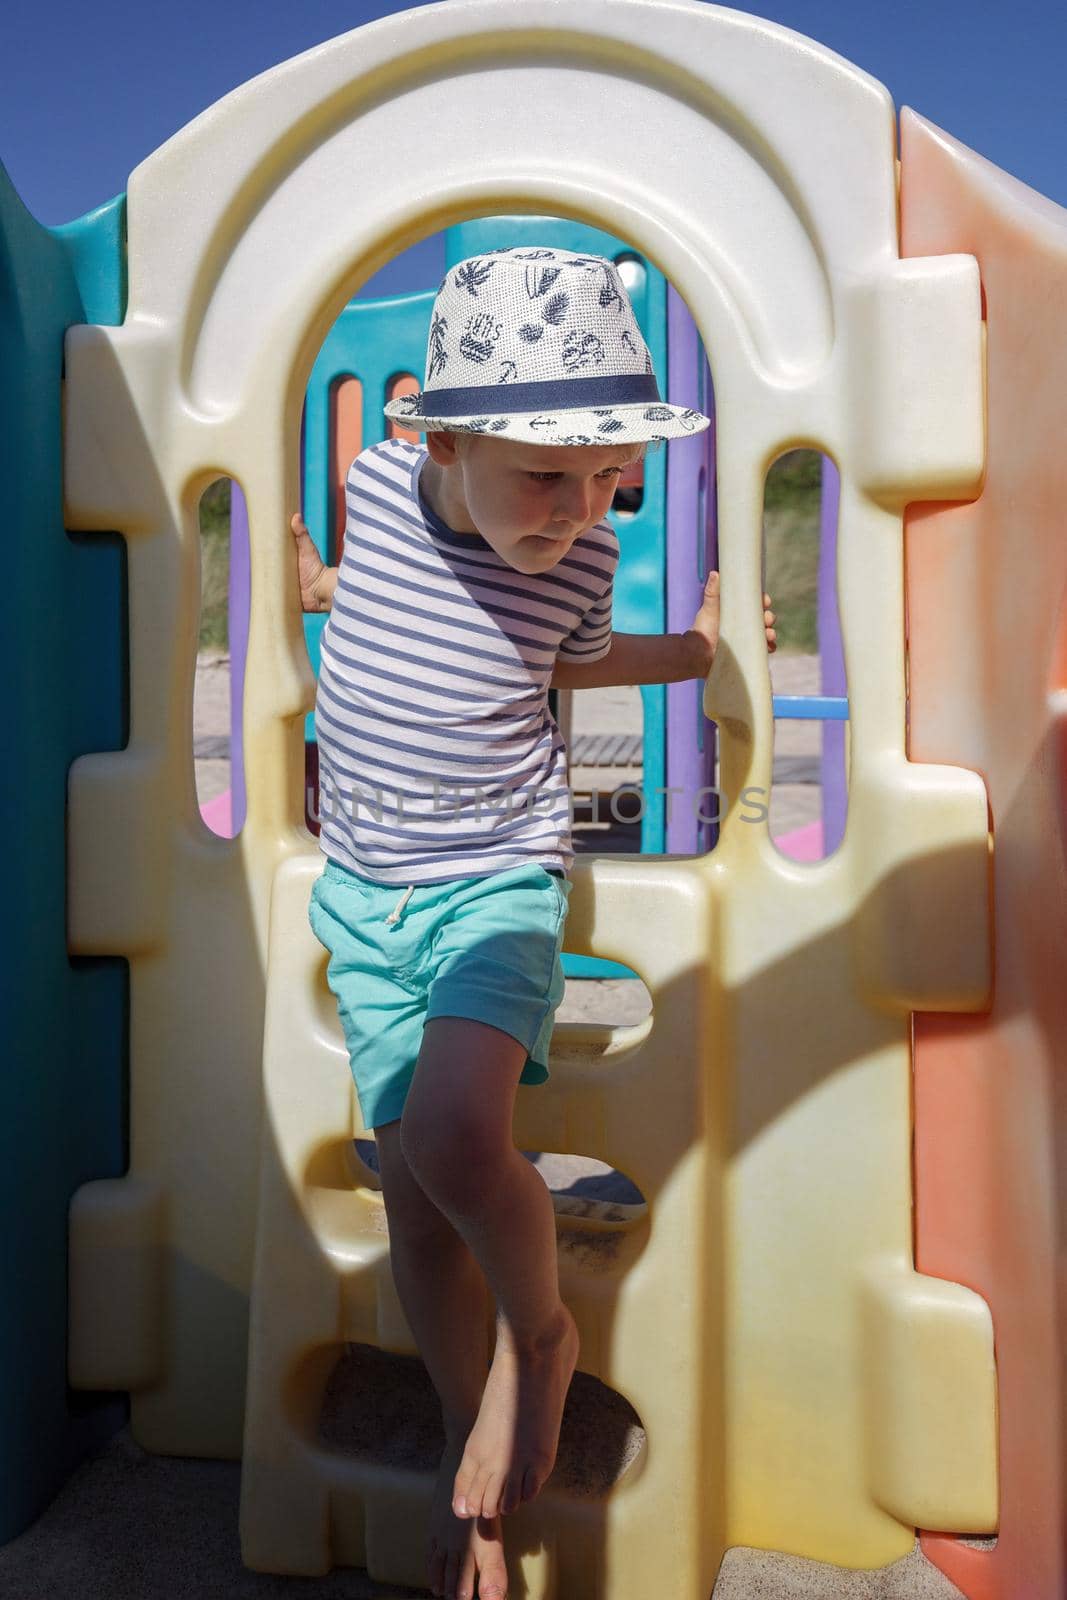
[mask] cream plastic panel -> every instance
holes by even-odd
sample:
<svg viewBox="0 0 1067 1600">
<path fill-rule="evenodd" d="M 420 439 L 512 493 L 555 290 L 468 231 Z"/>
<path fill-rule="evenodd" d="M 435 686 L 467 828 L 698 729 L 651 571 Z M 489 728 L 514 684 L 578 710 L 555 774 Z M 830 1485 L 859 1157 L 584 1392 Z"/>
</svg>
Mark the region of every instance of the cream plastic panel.
<svg viewBox="0 0 1067 1600">
<path fill-rule="evenodd" d="M 869 1387 L 904 1380 L 934 1342 L 949 1391 L 939 1417 L 987 1407 L 991 1329 L 936 1295 L 911 1271 L 908 1009 L 981 1009 L 989 985 L 986 798 L 974 773 L 905 761 L 901 512 L 906 500 L 973 496 L 982 478 L 983 414 L 978 272 L 971 257 L 898 260 L 893 108 L 883 87 L 825 49 L 770 23 L 691 0 L 456 0 L 392 17 L 322 45 L 244 85 L 178 134 L 132 174 L 128 191 L 129 307 L 122 328 L 71 328 L 66 341 L 66 515 L 72 529 L 120 529 L 129 541 L 131 732 L 128 750 L 79 760 L 70 777 L 71 949 L 131 960 L 131 1169 L 125 1202 L 106 1184 L 79 1191 L 76 1249 L 110 1262 L 117 1292 L 74 1299 L 70 1367 L 82 1384 L 114 1371 L 122 1330 L 107 1308 L 163 1282 L 163 1321 L 142 1314 L 128 1356 L 135 1436 L 150 1449 L 203 1455 L 240 1453 L 263 1101 L 262 1053 L 270 887 L 283 866 L 269 984 L 297 1014 L 308 1011 L 306 964 L 277 967 L 299 943 L 313 847 L 302 827 L 302 719 L 312 701 L 287 524 L 297 503 L 299 406 L 314 355 L 348 297 L 395 252 L 455 219 L 517 209 L 582 217 L 640 245 L 685 296 L 713 358 L 718 413 L 722 642 L 705 701 L 722 726 L 725 790 L 770 786 L 773 724 L 760 606 L 760 522 L 764 468 L 782 449 L 805 442 L 832 454 L 842 473 L 839 591 L 853 717 L 850 814 L 843 848 L 824 864 L 791 863 L 735 808 L 714 858 L 669 866 L 624 857 L 576 869 L 570 945 L 656 974 L 664 942 L 709 1002 L 677 1024 L 654 1023 L 640 1062 L 666 1100 L 700 1085 L 683 1149 L 626 1120 L 621 1064 L 568 1098 L 523 1090 L 517 1141 L 563 1151 L 610 1115 L 614 1136 L 589 1152 L 637 1171 L 648 1139 L 674 1167 L 648 1190 L 653 1210 L 682 1185 L 697 1221 L 685 1238 L 660 1235 L 662 1281 L 684 1286 L 690 1319 L 682 1393 L 703 1433 L 669 1455 L 668 1490 L 696 1473 L 706 1513 L 678 1573 L 677 1593 L 706 1595 L 725 1544 L 746 1542 L 861 1566 L 904 1554 L 928 1493 L 909 1507 L 873 1466 L 889 1449 Z M 223 472 L 240 480 L 249 502 L 252 604 L 245 710 L 248 823 L 235 842 L 212 837 L 196 814 L 190 729 L 199 588 L 196 506 L 204 485 Z M 657 1321 L 640 1302 L 646 1258 L 589 1328 L 589 1347 L 606 1365 Z M 994 1464 L 987 1446 L 968 1461 L 953 1504 L 958 1531 L 987 1528 Z M 278 1127 L 278 1101 L 264 1125 L 264 1218 L 274 1213 L 297 1130 Z M 256 1299 L 277 1318 L 282 1292 L 268 1232 L 257 1244 Z M 904 1373 L 870 1362 L 871 1310 L 890 1298 L 896 1331 L 882 1340 Z M 909 1449 L 930 1450 L 934 1480 L 960 1465 L 917 1417 Z M 261 1383 L 250 1430 L 293 1425 Z M 301 1571 L 308 1531 L 295 1498 L 288 1556 Z M 325 1272 L 330 1250 L 307 1211 L 303 1247 Z M 898 1337 L 921 1302 L 923 1340 Z M 643 1593 L 615 1566 L 611 1594 Z M 385 1576 L 394 1557 L 388 1538 L 374 1559 Z M 661 1014 L 673 994 L 649 978 Z"/>
</svg>

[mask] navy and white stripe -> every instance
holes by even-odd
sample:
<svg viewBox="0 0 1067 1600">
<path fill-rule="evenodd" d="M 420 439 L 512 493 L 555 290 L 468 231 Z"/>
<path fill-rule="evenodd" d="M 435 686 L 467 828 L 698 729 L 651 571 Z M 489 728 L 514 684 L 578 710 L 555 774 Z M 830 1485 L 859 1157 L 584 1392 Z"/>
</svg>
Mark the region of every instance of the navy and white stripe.
<svg viewBox="0 0 1067 1600">
<path fill-rule="evenodd" d="M 316 718 L 320 765 L 321 847 L 327 856 L 363 876 L 384 884 L 437 883 L 532 863 L 568 870 L 573 860 L 564 743 L 546 703 L 555 659 L 597 661 L 611 648 L 612 588 L 619 544 L 607 521 L 583 534 L 551 572 L 519 574 L 479 535 L 454 533 L 419 498 L 418 480 L 427 450 L 395 438 L 366 450 L 351 464 L 346 483 L 346 529 L 336 591 L 322 639 Z"/>
</svg>

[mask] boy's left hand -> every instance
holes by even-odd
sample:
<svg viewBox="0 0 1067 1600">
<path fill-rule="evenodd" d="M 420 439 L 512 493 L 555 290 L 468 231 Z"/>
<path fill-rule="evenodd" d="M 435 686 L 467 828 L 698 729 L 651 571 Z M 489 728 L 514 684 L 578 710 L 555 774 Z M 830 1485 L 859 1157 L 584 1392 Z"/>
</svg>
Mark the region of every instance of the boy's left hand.
<svg viewBox="0 0 1067 1600">
<path fill-rule="evenodd" d="M 705 676 L 709 672 L 717 648 L 719 635 L 720 587 L 720 573 L 714 570 L 708 573 L 702 603 L 689 633 L 693 637 L 700 656 L 699 675 Z M 771 606 L 770 596 L 763 594 L 765 635 L 769 654 L 777 649 L 777 637 L 774 625 L 776 618 Z"/>
</svg>

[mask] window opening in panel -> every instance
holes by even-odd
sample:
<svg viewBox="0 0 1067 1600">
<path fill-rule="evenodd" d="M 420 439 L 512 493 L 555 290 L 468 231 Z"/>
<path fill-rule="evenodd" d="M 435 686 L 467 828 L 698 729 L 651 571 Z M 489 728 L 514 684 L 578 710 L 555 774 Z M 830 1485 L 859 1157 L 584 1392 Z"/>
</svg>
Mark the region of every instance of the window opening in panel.
<svg viewBox="0 0 1067 1600">
<path fill-rule="evenodd" d="M 843 835 L 846 805 L 847 699 L 836 589 L 837 472 L 831 458 L 812 449 L 793 449 L 776 458 L 767 475 L 764 500 L 764 586 L 776 615 L 778 649 L 770 659 L 774 717 L 774 759 L 769 811 L 769 831 L 778 851 L 796 860 L 815 861 L 834 853 Z"/>
<path fill-rule="evenodd" d="M 197 801 L 203 821 L 216 835 L 229 838 L 239 834 L 245 815 L 241 714 L 249 603 L 249 550 L 247 508 L 241 487 L 228 477 L 219 477 L 203 491 L 199 503 L 201 599 L 194 698 L 194 769 Z"/>
</svg>

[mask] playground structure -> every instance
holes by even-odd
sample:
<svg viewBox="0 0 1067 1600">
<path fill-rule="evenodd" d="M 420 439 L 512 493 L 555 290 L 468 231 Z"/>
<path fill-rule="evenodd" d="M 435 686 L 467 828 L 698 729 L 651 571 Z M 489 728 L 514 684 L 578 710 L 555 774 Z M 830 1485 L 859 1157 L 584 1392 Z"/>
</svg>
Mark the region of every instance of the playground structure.
<svg viewBox="0 0 1067 1600">
<path fill-rule="evenodd" d="M 788 861 L 760 827 L 730 815 L 709 855 L 588 858 L 575 867 L 569 949 L 641 973 L 655 1010 L 638 1029 L 560 1029 L 550 1085 L 519 1095 L 517 1144 L 598 1156 L 636 1180 L 646 1203 L 622 1223 L 575 1230 L 608 1241 L 609 1271 L 564 1274 L 588 1369 L 632 1401 L 648 1434 L 642 1457 L 605 1501 L 576 1503 L 550 1491 L 513 1521 L 527 1594 L 629 1599 L 660 1588 L 705 1600 L 727 1547 L 743 1543 L 858 1568 L 886 1565 L 915 1539 L 970 1600 L 1063 1595 L 1063 1245 L 1067 1112 L 1055 1070 L 1067 1039 L 1064 820 L 1067 813 L 1067 550 L 1059 530 L 1063 396 L 1052 354 L 1067 336 L 1065 214 L 906 110 L 902 115 L 898 197 L 894 111 L 885 89 L 826 50 L 767 22 L 687 0 L 591 0 L 578 15 L 548 0 L 452 0 L 332 40 L 241 87 L 140 165 L 121 200 L 65 229 L 40 229 L 8 190 L 0 214 L 13 313 L 2 329 L 17 543 L 41 553 L 24 583 L 60 596 L 54 647 L 43 660 L 25 587 L 8 602 L 18 741 L 35 793 L 9 795 L 14 907 L 34 907 L 14 942 L 5 1216 L 14 1219 L 5 1290 L 3 1512 L 10 1537 L 41 1511 L 79 1454 L 118 1425 L 113 1400 L 68 1411 L 65 1389 L 130 1392 L 133 1435 L 149 1450 L 244 1459 L 242 1536 L 249 1565 L 310 1574 L 353 1559 L 379 1577 L 412 1582 L 409 1528 L 429 1489 L 419 1475 L 344 1461 L 314 1439 L 324 1380 L 347 1338 L 405 1349 L 378 1203 L 350 1142 L 362 1132 L 305 905 L 319 859 L 303 826 L 304 726 L 313 688 L 285 528 L 299 494 L 299 417 L 314 358 L 361 281 L 418 236 L 465 220 L 532 211 L 609 229 L 657 265 L 687 304 L 714 365 L 722 641 L 703 704 L 719 728 L 724 789 L 769 788 L 773 716 L 760 619 L 759 526 L 766 464 L 799 442 L 832 456 L 841 474 L 836 578 L 850 715 L 849 807 L 841 845 L 822 862 Z M 248 508 L 252 563 L 243 731 L 248 816 L 232 841 L 212 836 L 196 810 L 191 741 L 200 493 L 220 473 L 240 483 Z M 399 125 L 420 159 L 396 162 Z"/>
</svg>

